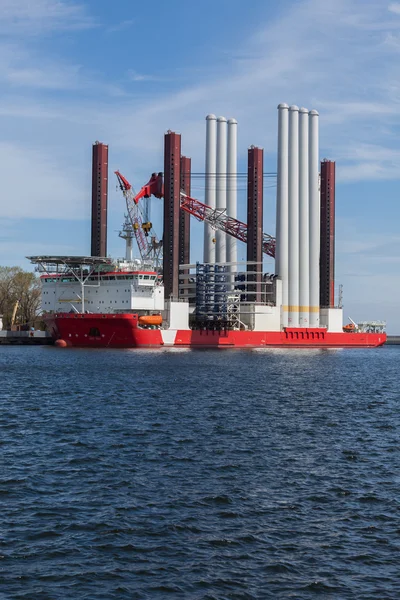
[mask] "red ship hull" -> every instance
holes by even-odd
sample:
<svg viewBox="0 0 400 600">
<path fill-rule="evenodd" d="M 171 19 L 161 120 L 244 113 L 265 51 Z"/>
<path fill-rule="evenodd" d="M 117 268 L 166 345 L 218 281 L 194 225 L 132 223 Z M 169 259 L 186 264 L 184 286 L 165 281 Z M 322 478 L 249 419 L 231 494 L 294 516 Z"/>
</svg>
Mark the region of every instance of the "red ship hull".
<svg viewBox="0 0 400 600">
<path fill-rule="evenodd" d="M 229 348 L 301 347 L 314 348 L 372 347 L 382 346 L 386 341 L 386 333 L 335 333 L 320 329 L 287 328 L 282 331 L 252 331 L 224 330 L 220 331 L 208 330 L 166 330 L 143 328 L 138 325 L 138 314 L 81 314 L 59 313 L 45 316 L 47 327 L 57 344 L 64 346 L 102 348 L 134 348 L 145 347 L 150 348 L 165 347 L 214 348 Z"/>
</svg>

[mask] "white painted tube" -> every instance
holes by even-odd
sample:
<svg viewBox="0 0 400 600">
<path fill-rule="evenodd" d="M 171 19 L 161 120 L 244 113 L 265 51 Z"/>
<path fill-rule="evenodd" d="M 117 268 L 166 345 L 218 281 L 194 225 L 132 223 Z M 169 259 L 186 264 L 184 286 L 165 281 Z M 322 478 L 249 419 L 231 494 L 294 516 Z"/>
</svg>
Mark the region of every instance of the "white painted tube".
<svg viewBox="0 0 400 600">
<path fill-rule="evenodd" d="M 277 163 L 277 191 L 276 214 L 276 240 L 275 263 L 275 271 L 282 283 L 281 326 L 288 327 L 288 132 L 289 128 L 288 105 L 282 102 L 278 107 L 278 140 Z"/>
<path fill-rule="evenodd" d="M 216 209 L 227 209 L 226 179 L 227 167 L 227 121 L 225 117 L 218 117 L 217 122 L 217 146 L 216 169 Z M 218 263 L 226 263 L 226 234 L 219 230 L 215 232 L 216 238 L 215 261 Z"/>
<path fill-rule="evenodd" d="M 299 108 L 294 105 L 289 107 L 289 177 L 288 181 L 289 195 L 288 203 L 289 207 L 288 221 L 289 239 L 288 283 L 288 321 L 289 327 L 299 327 Z"/>
<path fill-rule="evenodd" d="M 320 327 L 320 322 L 319 298 L 320 292 L 319 265 L 320 253 L 320 207 L 319 184 L 319 113 L 315 110 L 311 110 L 309 116 L 309 250 L 310 254 L 309 258 L 310 280 L 310 327 Z"/>
<path fill-rule="evenodd" d="M 309 290 L 310 286 L 309 269 L 309 111 L 305 108 L 301 108 L 299 115 L 299 323 L 300 327 L 309 327 Z"/>
<path fill-rule="evenodd" d="M 227 212 L 228 216 L 237 219 L 237 120 L 231 117 L 228 121 L 227 156 Z M 229 263 L 237 263 L 237 240 L 232 236 L 226 236 L 226 261 Z M 235 264 L 229 268 L 231 272 L 235 270 Z"/>
<path fill-rule="evenodd" d="M 216 116 L 210 113 L 206 118 L 206 144 L 205 167 L 205 204 L 213 208 L 216 208 L 216 151 L 217 125 Z M 213 241 L 215 233 L 208 223 L 204 223 L 204 238 L 203 259 L 204 263 L 215 263 L 215 245 Z"/>
</svg>

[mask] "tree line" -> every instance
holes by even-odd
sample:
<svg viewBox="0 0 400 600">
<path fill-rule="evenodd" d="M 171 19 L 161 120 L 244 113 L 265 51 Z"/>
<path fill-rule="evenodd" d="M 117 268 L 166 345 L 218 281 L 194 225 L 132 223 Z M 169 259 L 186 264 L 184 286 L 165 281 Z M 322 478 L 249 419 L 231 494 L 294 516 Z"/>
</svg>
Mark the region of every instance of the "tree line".
<svg viewBox="0 0 400 600">
<path fill-rule="evenodd" d="M 23 328 L 34 326 L 38 321 L 38 316 L 40 311 L 41 297 L 41 288 L 40 281 L 33 273 L 25 271 L 19 267 L 0 267 L 0 315 L 3 315 L 3 328 L 8 329 L 11 327 L 13 314 L 15 312 L 14 324 Z"/>
</svg>

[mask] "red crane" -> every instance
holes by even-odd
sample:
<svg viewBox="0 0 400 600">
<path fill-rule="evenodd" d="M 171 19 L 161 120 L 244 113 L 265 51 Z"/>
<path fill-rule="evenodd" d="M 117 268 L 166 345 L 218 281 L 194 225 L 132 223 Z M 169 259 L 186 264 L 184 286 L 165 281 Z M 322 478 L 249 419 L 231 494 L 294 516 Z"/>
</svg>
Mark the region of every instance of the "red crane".
<svg viewBox="0 0 400 600">
<path fill-rule="evenodd" d="M 226 213 L 226 209 L 214 209 L 180 191 L 180 208 L 192 215 L 200 221 L 204 221 L 210 224 L 214 229 L 218 229 L 247 244 L 247 225 L 239 220 L 229 217 Z M 146 185 L 142 187 L 136 198 L 146 197 L 153 195 L 158 198 L 163 198 L 163 186 L 162 173 L 157 174 L 159 175 L 154 174 Z M 263 252 L 269 256 L 275 259 L 275 238 L 263 232 Z"/>
<path fill-rule="evenodd" d="M 154 182 L 160 183 L 159 176 L 154 173 L 147 184 L 141 188 L 140 192 L 135 195 L 131 184 L 119 171 L 115 171 L 118 181 L 119 186 L 125 198 L 129 217 L 139 249 L 140 255 L 143 260 L 150 259 L 160 262 L 162 258 L 162 242 L 157 240 L 156 236 L 152 229 L 152 224 L 148 219 L 147 213 L 144 220 L 143 220 L 140 208 L 139 201 L 142 198 L 148 198 L 153 194 L 162 197 L 158 195 L 162 190 L 158 190 Z M 150 193 L 150 189 L 155 191 Z"/>
</svg>

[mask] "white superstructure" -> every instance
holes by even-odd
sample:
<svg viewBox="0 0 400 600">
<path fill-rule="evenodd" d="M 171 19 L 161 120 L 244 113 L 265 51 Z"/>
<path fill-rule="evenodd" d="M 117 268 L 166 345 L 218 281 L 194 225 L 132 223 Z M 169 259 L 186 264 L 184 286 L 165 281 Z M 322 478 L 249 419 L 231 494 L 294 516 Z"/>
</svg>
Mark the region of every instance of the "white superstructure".
<svg viewBox="0 0 400 600">
<path fill-rule="evenodd" d="M 100 313 L 160 311 L 164 310 L 164 288 L 160 283 L 159 275 L 151 270 L 144 270 L 139 261 L 122 261 L 110 266 L 107 270 L 75 272 L 71 270 L 60 274 L 54 273 L 47 273 L 41 276 L 42 288 L 42 311 L 47 312 L 79 312 Z"/>
</svg>

